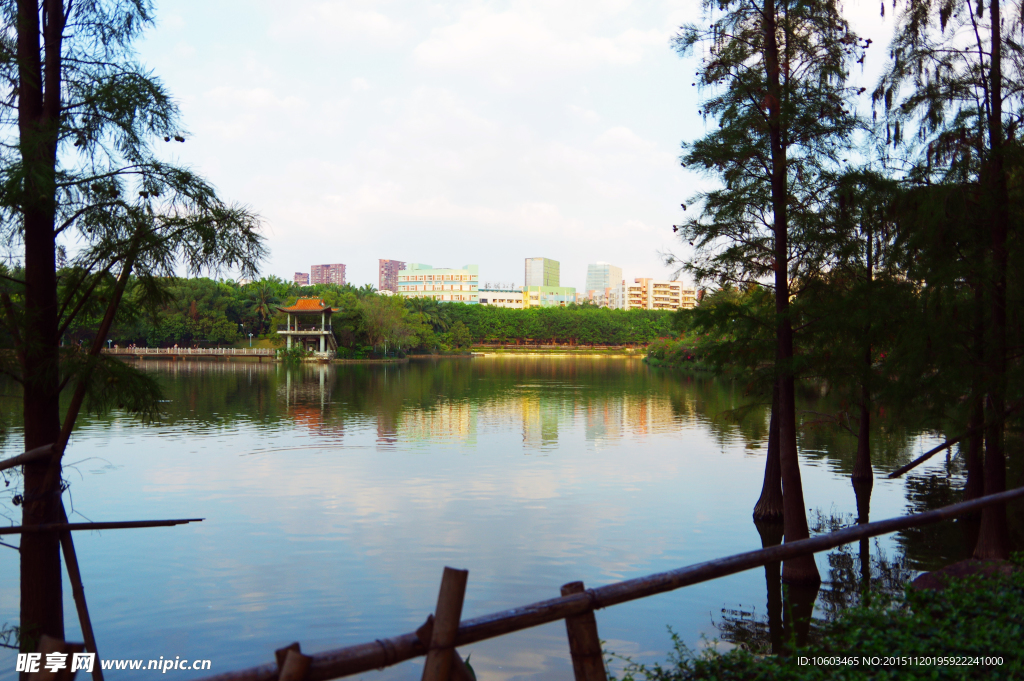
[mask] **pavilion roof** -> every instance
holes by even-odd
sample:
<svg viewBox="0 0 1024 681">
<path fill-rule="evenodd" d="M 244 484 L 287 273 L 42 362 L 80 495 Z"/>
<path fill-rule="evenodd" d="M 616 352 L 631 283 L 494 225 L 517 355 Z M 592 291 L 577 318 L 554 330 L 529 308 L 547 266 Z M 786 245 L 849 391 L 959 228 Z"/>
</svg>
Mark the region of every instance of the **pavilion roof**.
<svg viewBox="0 0 1024 681">
<path fill-rule="evenodd" d="M 279 311 L 287 313 L 316 313 L 331 312 L 336 311 L 330 306 L 325 304 L 323 300 L 319 298 L 299 298 L 294 305 L 287 307 L 277 307 Z"/>
</svg>

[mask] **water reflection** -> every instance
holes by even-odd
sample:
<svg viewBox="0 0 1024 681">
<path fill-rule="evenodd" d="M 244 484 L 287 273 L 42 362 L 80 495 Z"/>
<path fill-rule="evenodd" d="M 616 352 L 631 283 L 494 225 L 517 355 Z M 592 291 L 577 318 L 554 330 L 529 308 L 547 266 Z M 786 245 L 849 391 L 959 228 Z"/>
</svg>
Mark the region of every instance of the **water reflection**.
<svg viewBox="0 0 1024 681">
<path fill-rule="evenodd" d="M 109 655 L 216 657 L 219 671 L 266 661 L 272 649 L 297 639 L 311 652 L 410 631 L 432 610 L 443 565 L 470 568 L 465 614 L 470 617 L 556 596 L 561 584 L 578 579 L 595 586 L 776 543 L 772 530 L 751 527 L 750 514 L 761 484 L 768 431 L 767 401 L 732 383 L 653 370 L 636 360 L 597 358 L 483 358 L 398 365 L 286 365 L 207 362 L 146 362 L 160 379 L 167 400 L 160 420 L 143 426 L 119 413 L 83 418 L 72 448 L 74 506 L 94 519 L 203 516 L 207 522 L 181 530 L 89 533 L 78 542 L 88 591 Z M 809 595 L 781 591 L 777 566 L 600 612 L 598 629 L 611 648 L 640 660 L 662 658 L 669 644 L 664 626 L 673 625 L 690 645 L 716 633 L 706 616 L 727 604 L 768 602 L 768 616 L 735 617 L 734 640 L 762 641 L 764 650 L 777 650 L 789 636 L 814 636 L 806 615 Z M 819 612 L 830 612 L 855 597 L 868 571 L 872 582 L 895 583 L 899 570 L 878 561 L 878 550 L 912 557 L 916 568 L 947 555 L 958 541 L 923 535 L 907 533 L 877 543 L 866 570 L 867 543 L 820 556 L 821 571 L 829 576 L 817 599 Z M 838 430 L 811 426 L 800 433 L 807 504 L 846 525 L 868 515 L 849 483 L 856 440 Z M 562 678 L 572 673 L 560 624 L 473 647 L 488 678 Z M 879 518 L 946 501 L 963 481 L 955 462 L 940 482 L 876 480 L 869 506 Z M 876 471 L 889 471 L 907 461 L 935 438 L 878 419 Z M 805 415 L 837 409 L 818 390 L 805 390 L 799 406 Z M 16 618 L 16 597 L 0 599 L 0 623 Z M 0 568 L 16 584 L 15 553 Z M 8 454 L 17 447 L 17 424 L 11 421 Z M 387 671 L 381 678 L 408 677 L 414 669 Z M 0 397 L 6 416 L 17 412 L 17 403 Z"/>
<path fill-rule="evenodd" d="M 560 429 L 582 423 L 588 441 L 603 442 L 678 430 L 680 420 L 702 420 L 702 416 L 736 400 L 731 390 L 709 380 L 686 387 L 666 378 L 652 383 L 639 362 L 615 363 L 600 359 L 589 364 L 562 360 L 494 361 L 479 360 L 441 364 L 423 362 L 389 366 L 302 365 L 297 367 L 196 362 L 190 364 L 149 362 L 145 365 L 177 379 L 166 384 L 170 399 L 165 420 L 172 423 L 184 418 L 202 420 L 216 414 L 218 422 L 229 416 L 249 417 L 255 411 L 261 419 L 289 419 L 320 432 L 343 433 L 346 420 L 372 418 L 376 425 L 378 445 L 386 449 L 407 442 L 453 439 L 473 443 L 478 432 L 516 430 L 521 433 L 524 448 L 543 452 L 557 449 Z M 724 443 L 744 434 L 756 439 L 761 433 L 757 425 L 761 411 L 736 422 L 721 421 L 716 429 Z M 267 403 L 261 390 L 249 394 L 257 374 L 276 383 L 277 404 Z M 208 408 L 206 402 L 220 402 L 220 409 Z M 692 394 L 696 384 L 702 394 Z"/>
</svg>

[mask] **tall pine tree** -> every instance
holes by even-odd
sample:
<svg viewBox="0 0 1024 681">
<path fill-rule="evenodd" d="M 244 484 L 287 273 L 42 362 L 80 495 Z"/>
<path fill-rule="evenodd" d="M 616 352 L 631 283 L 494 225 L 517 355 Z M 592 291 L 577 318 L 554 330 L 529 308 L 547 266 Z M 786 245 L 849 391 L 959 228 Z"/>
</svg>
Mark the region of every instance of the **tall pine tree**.
<svg viewBox="0 0 1024 681">
<path fill-rule="evenodd" d="M 683 165 L 700 169 L 721 181 L 721 187 L 695 196 L 701 215 L 685 222 L 681 237 L 695 245 L 698 254 L 685 265 L 698 280 L 733 281 L 770 281 L 774 288 L 776 341 L 774 377 L 778 395 L 774 406 L 778 432 L 778 465 L 782 478 L 785 536 L 787 543 L 808 537 L 797 450 L 795 395 L 794 333 L 791 307 L 792 283 L 818 260 L 816 234 L 830 175 L 856 124 L 848 104 L 855 93 L 847 85 L 848 68 L 862 46 L 841 15 L 839 4 L 830 0 L 755 0 L 751 2 L 704 1 L 704 24 L 683 26 L 675 45 L 682 55 L 699 51 L 701 60 L 697 75 L 703 96 L 702 113 L 717 126 L 701 139 L 687 145 Z M 782 577 L 788 583 L 816 583 L 821 580 L 812 556 L 786 561 Z"/>
</svg>

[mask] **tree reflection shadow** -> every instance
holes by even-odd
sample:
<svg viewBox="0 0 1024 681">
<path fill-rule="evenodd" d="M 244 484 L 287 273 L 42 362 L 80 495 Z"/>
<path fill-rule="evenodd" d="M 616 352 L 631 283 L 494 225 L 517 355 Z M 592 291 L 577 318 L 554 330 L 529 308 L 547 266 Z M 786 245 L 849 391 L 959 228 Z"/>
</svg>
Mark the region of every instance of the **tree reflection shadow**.
<svg viewBox="0 0 1024 681">
<path fill-rule="evenodd" d="M 835 620 L 841 612 L 871 597 L 891 598 L 900 595 L 914 573 L 903 550 L 890 559 L 876 539 L 873 555 L 868 538 L 855 543 L 840 546 L 827 554 L 828 570 L 822 585 L 804 588 L 782 584 L 779 563 L 765 565 L 767 613 L 760 615 L 756 608 L 723 608 L 721 620 L 715 623 L 722 640 L 755 654 L 787 654 L 793 647 L 818 642 L 823 623 Z M 871 484 L 855 486 L 858 511 L 857 515 L 815 512 L 809 518 L 812 534 L 835 532 L 856 522 L 860 524 L 869 522 Z M 782 539 L 782 525 L 756 524 L 764 548 L 779 544 Z"/>
</svg>

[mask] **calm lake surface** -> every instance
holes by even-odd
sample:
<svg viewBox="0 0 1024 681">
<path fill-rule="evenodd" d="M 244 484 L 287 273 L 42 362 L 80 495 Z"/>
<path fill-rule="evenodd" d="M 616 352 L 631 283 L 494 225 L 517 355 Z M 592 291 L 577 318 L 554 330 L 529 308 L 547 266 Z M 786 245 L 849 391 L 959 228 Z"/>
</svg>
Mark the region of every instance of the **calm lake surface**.
<svg viewBox="0 0 1024 681">
<path fill-rule="evenodd" d="M 748 402 L 740 385 L 651 368 L 634 358 L 487 357 L 389 366 L 286 366 L 214 362 L 144 363 L 165 388 L 162 418 L 146 425 L 121 414 L 83 418 L 69 450 L 65 503 L 77 521 L 203 517 L 202 523 L 170 528 L 77 532 L 75 540 L 101 655 L 107 658 L 210 658 L 213 674 L 271 661 L 274 649 L 297 640 L 308 653 L 410 632 L 433 610 L 444 565 L 470 570 L 463 619 L 557 596 L 561 585 L 574 579 L 595 586 L 762 547 L 750 514 L 762 485 L 768 414 L 764 407 L 730 412 Z M 597 612 L 599 632 L 610 650 L 645 661 L 663 659 L 670 646 L 669 625 L 693 648 L 722 635 L 722 618 L 729 612 L 765 613 L 765 571 L 753 571 Z M 875 520 L 949 503 L 962 483 L 958 467 L 940 455 L 905 479 L 889 481 L 881 476 L 941 441 L 940 435 L 890 429 L 875 434 L 876 479 L 870 516 Z M 464 648 L 482 679 L 567 679 L 572 675 L 563 623 L 555 623 Z M 807 427 L 800 433 L 803 479 L 808 509 L 852 523 L 857 507 L 849 480 L 856 440 L 831 428 Z M 871 547 L 917 571 L 960 556 L 957 527 L 944 526 L 884 538 Z M 0 622 L 18 622 L 18 553 L 0 546 Z M 4 401 L 4 457 L 22 451 L 16 400 Z M 408 679 L 420 673 L 422 659 L 361 676 L 376 679 Z M 848 566 L 849 554 L 818 555 L 823 580 Z M 68 639 L 81 640 L 70 587 L 65 585 Z M 0 503 L 10 525 L 21 521 L 10 495 L 21 481 L 14 476 Z M 0 652 L 0 679 L 14 678 L 14 653 Z M 835 409 L 805 394 L 803 410 Z M 173 671 L 167 677 L 192 678 L 212 673 Z M 155 672 L 106 672 L 113 679 Z"/>
</svg>

